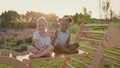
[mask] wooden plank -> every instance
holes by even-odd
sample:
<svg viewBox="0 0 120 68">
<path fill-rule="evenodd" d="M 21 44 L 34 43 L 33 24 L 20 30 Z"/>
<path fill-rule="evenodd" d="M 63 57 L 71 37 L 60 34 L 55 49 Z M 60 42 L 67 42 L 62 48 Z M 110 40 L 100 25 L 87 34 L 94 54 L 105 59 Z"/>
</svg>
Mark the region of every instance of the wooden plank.
<svg viewBox="0 0 120 68">
<path fill-rule="evenodd" d="M 66 57 L 62 65 L 62 68 L 67 68 L 67 64 L 70 60 L 70 57 Z"/>
<path fill-rule="evenodd" d="M 110 61 L 109 61 L 105 59 L 102 59 L 107 62 L 108 62 L 117 66 L 120 66 L 120 64 Z"/>
<path fill-rule="evenodd" d="M 83 26 L 90 27 L 105 27 L 110 25 L 108 24 L 86 24 Z"/>
<path fill-rule="evenodd" d="M 81 61 L 78 60 L 72 57 L 71 58 L 71 59 L 83 65 L 88 68 L 90 67 L 90 66 Z"/>
<path fill-rule="evenodd" d="M 92 34 L 90 33 L 95 34 L 105 34 L 107 32 L 103 32 L 93 31 L 81 31 L 81 32 L 85 33 L 89 33 Z"/>
<path fill-rule="evenodd" d="M 106 52 L 116 55 L 120 56 L 120 53 L 108 50 L 106 50 Z"/>
<path fill-rule="evenodd" d="M 11 65 L 15 68 L 28 68 L 27 65 L 26 65 L 22 62 L 14 58 L 12 58 L 5 56 L 0 56 L 0 64 L 7 64 Z"/>
<path fill-rule="evenodd" d="M 82 30 L 87 31 L 88 31 L 88 28 L 84 26 L 84 23 L 80 24 L 80 26 L 77 32 L 76 36 L 74 40 L 74 43 L 79 43 L 80 40 L 79 37 L 91 37 L 90 34 L 86 33 L 82 33 L 81 30 L 84 31 Z"/>
<path fill-rule="evenodd" d="M 22 54 L 11 50 L 1 49 L 0 50 L 0 55 L 3 56 L 10 56 L 15 58 L 17 55 L 22 55 Z"/>
<path fill-rule="evenodd" d="M 98 49 L 85 45 L 80 44 L 80 47 L 83 47 L 89 49 L 96 51 L 98 50 Z"/>
<path fill-rule="evenodd" d="M 85 53 L 87 56 L 88 52 L 80 50 L 78 50 L 78 53 L 68 54 L 62 54 L 58 56 L 54 55 L 52 55 L 49 57 L 43 57 L 32 59 L 30 59 L 32 62 L 34 61 L 47 60 L 51 60 L 59 58 L 71 57 L 78 56 L 84 57 Z M 24 59 L 29 59 L 28 57 L 30 56 L 26 55 L 20 55 L 16 57 L 18 58 L 17 59 L 21 61 Z M 87 57 L 86 55 L 85 57 Z M 19 59 L 19 57 L 20 57 L 20 58 Z"/>
<path fill-rule="evenodd" d="M 104 55 L 104 56 L 113 60 L 115 60 L 120 61 L 120 59 L 119 58 L 111 57 L 113 56 Z"/>
<path fill-rule="evenodd" d="M 97 49 L 86 45 L 80 44 L 80 46 L 85 48 L 90 49 L 95 51 L 99 50 Z M 116 55 L 120 56 L 120 53 L 108 50 L 105 50 L 106 52 Z"/>
<path fill-rule="evenodd" d="M 90 67 L 91 68 L 98 68 L 100 62 L 103 57 L 104 51 L 105 53 L 105 48 L 101 46 L 99 46 L 98 49 L 98 51 L 97 51 L 93 61 Z"/>
<path fill-rule="evenodd" d="M 75 68 L 75 67 L 68 63 L 66 64 L 71 68 Z"/>
<path fill-rule="evenodd" d="M 86 45 L 80 44 L 80 47 L 83 47 L 89 49 L 96 51 L 99 49 L 97 49 Z M 120 53 L 108 50 L 104 50 L 108 53 L 109 53 L 120 56 Z"/>
<path fill-rule="evenodd" d="M 110 27 L 109 25 L 107 32 L 105 36 L 105 39 L 103 41 L 103 45 L 106 47 L 117 47 L 115 48 L 120 47 L 120 31 L 117 27 L 115 23 L 110 23 Z"/>
<path fill-rule="evenodd" d="M 99 42 L 102 43 L 102 41 L 101 40 L 91 39 L 91 38 L 79 37 L 79 39 L 89 41 Z"/>
</svg>

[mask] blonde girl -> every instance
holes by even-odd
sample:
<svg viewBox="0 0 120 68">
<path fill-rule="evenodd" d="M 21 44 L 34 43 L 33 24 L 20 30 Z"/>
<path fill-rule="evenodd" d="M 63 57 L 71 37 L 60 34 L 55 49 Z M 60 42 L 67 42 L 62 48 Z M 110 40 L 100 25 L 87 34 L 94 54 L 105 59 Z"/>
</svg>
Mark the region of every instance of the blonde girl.
<svg viewBox="0 0 120 68">
<path fill-rule="evenodd" d="M 29 45 L 28 50 L 30 54 L 29 58 L 36 58 L 44 56 L 50 56 L 50 55 L 54 48 L 50 43 L 50 37 L 47 31 L 48 22 L 47 21 L 45 17 L 39 17 L 36 22 L 37 29 L 38 30 L 33 33 L 33 38 L 34 46 L 30 46 Z"/>
</svg>

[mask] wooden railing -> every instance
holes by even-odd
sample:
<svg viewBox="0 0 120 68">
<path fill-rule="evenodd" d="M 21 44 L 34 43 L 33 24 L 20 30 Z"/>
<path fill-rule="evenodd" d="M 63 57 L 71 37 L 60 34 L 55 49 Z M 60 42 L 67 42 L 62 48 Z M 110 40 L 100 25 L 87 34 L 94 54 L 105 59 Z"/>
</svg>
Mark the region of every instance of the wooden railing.
<svg viewBox="0 0 120 68">
<path fill-rule="evenodd" d="M 101 68 L 99 66 L 100 64 L 104 66 L 107 62 L 109 65 L 114 65 L 116 68 L 120 67 L 120 49 L 119 48 L 120 48 L 120 37 L 119 37 L 120 36 L 120 30 L 117 29 L 117 26 L 115 25 L 115 23 L 110 23 L 110 24 L 84 24 L 83 23 L 80 26 L 79 30 L 79 29 L 75 39 L 74 42 L 78 42 L 81 43 L 80 46 L 81 49 L 85 50 L 91 54 L 89 55 L 88 59 L 90 59 L 91 60 L 91 63 L 90 64 L 88 64 L 82 61 L 75 58 L 77 58 L 71 57 L 71 60 L 74 60 L 75 62 L 77 62 L 83 65 L 85 68 Z M 93 31 L 93 30 L 91 30 L 92 28 L 99 28 L 100 29 L 101 28 L 101 30 L 100 31 Z M 116 51 L 111 51 L 111 49 L 108 49 L 108 48 L 114 48 Z M 103 35 L 100 37 L 99 38 L 96 38 L 96 36 Z M 92 53 L 91 52 L 97 52 L 96 53 L 92 55 Z M 106 29 L 104 28 L 104 31 L 102 31 L 103 30 L 103 27 L 106 27 Z M 88 41 L 86 44 L 85 43 L 84 41 Z M 73 67 L 72 65 L 69 64 L 69 66 Z M 105 30 L 107 31 L 105 32 Z M 116 51 L 118 51 L 117 53 Z M 96 34 L 98 34 L 96 35 Z M 113 42 L 111 43 L 111 42 Z M 117 44 L 115 45 L 115 44 Z M 88 44 L 89 43 L 89 44 Z M 111 55 L 112 54 L 112 55 Z"/>
</svg>

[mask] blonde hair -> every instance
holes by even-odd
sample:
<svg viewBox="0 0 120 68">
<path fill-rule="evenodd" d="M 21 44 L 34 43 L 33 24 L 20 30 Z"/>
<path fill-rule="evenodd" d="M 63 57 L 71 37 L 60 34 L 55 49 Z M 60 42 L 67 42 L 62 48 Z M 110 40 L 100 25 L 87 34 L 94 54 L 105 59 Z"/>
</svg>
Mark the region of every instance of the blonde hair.
<svg viewBox="0 0 120 68">
<path fill-rule="evenodd" d="M 39 24 L 43 24 L 47 26 L 48 26 L 48 23 L 46 18 L 42 16 L 43 17 L 39 17 L 36 21 L 36 25 L 38 28 Z"/>
</svg>

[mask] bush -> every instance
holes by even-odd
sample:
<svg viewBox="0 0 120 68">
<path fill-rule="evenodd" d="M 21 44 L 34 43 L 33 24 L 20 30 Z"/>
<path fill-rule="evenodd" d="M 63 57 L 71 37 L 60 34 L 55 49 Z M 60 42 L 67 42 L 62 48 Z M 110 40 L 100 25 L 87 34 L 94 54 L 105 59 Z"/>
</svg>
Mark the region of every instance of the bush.
<svg viewBox="0 0 120 68">
<path fill-rule="evenodd" d="M 27 50 L 27 46 L 21 46 L 20 51 L 23 52 L 21 51 L 26 51 Z"/>
<path fill-rule="evenodd" d="M 5 40 L 2 36 L 0 40 L 0 45 L 3 45 Z"/>
<path fill-rule="evenodd" d="M 20 46 L 15 46 L 11 49 L 18 52 L 20 52 Z"/>
<path fill-rule="evenodd" d="M 17 39 L 16 41 L 16 45 L 19 45 L 25 40 L 21 39 Z"/>
<path fill-rule="evenodd" d="M 29 37 L 25 39 L 25 42 L 28 43 L 32 43 L 32 37 Z"/>
</svg>

